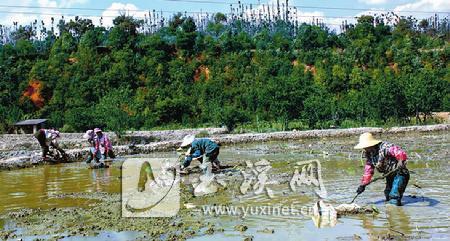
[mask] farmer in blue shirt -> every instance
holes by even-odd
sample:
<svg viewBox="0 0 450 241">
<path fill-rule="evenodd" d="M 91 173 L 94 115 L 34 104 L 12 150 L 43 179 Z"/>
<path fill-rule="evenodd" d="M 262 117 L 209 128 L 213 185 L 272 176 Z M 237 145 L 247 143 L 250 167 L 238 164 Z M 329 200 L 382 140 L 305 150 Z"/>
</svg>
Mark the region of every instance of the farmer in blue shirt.
<svg viewBox="0 0 450 241">
<path fill-rule="evenodd" d="M 187 135 L 183 140 L 181 147 L 182 148 L 190 147 L 188 151 L 186 152 L 186 156 L 181 168 L 183 169 L 189 166 L 193 160 L 198 160 L 202 162 L 202 169 L 209 162 L 211 162 L 213 169 L 220 169 L 220 163 L 218 159 L 219 151 L 220 148 L 218 144 L 210 139 L 206 138 L 202 138 L 196 139 L 194 135 Z M 205 155 L 207 160 L 202 160 L 202 155 Z"/>
</svg>

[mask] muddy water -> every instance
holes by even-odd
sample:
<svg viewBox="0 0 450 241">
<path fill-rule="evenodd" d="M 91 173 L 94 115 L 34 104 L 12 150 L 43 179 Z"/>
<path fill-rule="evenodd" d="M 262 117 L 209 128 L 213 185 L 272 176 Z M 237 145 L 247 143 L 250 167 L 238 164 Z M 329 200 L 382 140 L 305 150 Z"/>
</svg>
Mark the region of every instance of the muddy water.
<svg viewBox="0 0 450 241">
<path fill-rule="evenodd" d="M 221 231 L 199 233 L 191 240 L 242 240 L 246 237 L 253 236 L 255 240 L 340 240 L 389 238 L 389 235 L 405 239 L 436 239 L 449 240 L 450 213 L 450 181 L 447 174 L 450 170 L 449 132 L 437 132 L 420 134 L 404 134 L 392 136 L 382 136 L 381 138 L 401 145 L 409 154 L 408 168 L 413 171 L 403 202 L 403 208 L 384 204 L 384 181 L 381 180 L 371 185 L 356 201 L 359 205 L 375 205 L 381 212 L 377 215 L 360 215 L 341 217 L 335 227 L 317 228 L 309 216 L 297 214 L 280 215 L 257 212 L 246 216 L 238 215 L 218 215 L 206 214 L 202 211 L 203 205 L 223 205 L 240 208 L 271 207 L 279 205 L 298 208 L 312 206 L 318 199 L 313 186 L 303 185 L 291 190 L 288 183 L 292 177 L 296 162 L 317 159 L 321 162 L 323 185 L 327 191 L 325 201 L 334 205 L 351 201 L 362 173 L 362 164 L 359 153 L 352 148 L 357 138 L 324 138 L 299 141 L 259 143 L 226 147 L 222 148 L 220 158 L 225 163 L 235 163 L 243 160 L 256 161 L 262 159 L 270 160 L 272 168 L 268 172 L 270 178 L 266 187 L 273 191 L 273 197 L 269 197 L 265 191 L 257 195 L 251 188 L 244 196 L 240 190 L 242 179 L 234 181 L 226 179 L 227 175 L 219 176 L 226 180 L 228 186 L 226 190 L 206 198 L 194 198 L 190 200 L 197 207 L 191 210 L 195 217 L 215 225 L 214 229 Z M 75 198 L 59 198 L 63 194 L 69 193 L 120 192 L 120 160 L 109 169 L 91 170 L 81 163 L 47 166 L 4 172 L 0 172 L 0 213 L 27 208 L 77 207 L 87 208 L 98 204 L 91 199 Z M 122 234 L 105 230 L 97 238 L 106 240 L 108 235 L 114 237 Z M 234 230 L 236 225 L 245 225 L 249 229 L 243 232 Z M 176 155 L 174 153 L 158 153 L 164 156 Z M 4 224 L 7 220 L 0 220 L 0 230 Z M 122 239 L 132 240 L 133 234 Z M 417 188 L 412 184 L 416 184 L 423 188 Z M 243 166 L 240 169 L 245 171 L 247 167 Z"/>
<path fill-rule="evenodd" d="M 10 171 L 0 172 L 0 191 L 0 212 L 17 210 L 21 208 L 50 208 L 57 207 L 86 206 L 93 202 L 92 201 L 80 199 L 73 199 L 57 198 L 60 194 L 76 192 L 119 192 L 120 184 L 119 176 L 120 170 L 116 168 L 100 169 L 91 170 L 86 168 L 85 163 L 73 163 L 71 164 L 64 164 L 40 166 L 32 168 Z"/>
<path fill-rule="evenodd" d="M 197 237 L 192 240 L 241 240 L 246 236 L 253 236 L 255 240 L 333 240 L 337 239 L 350 240 L 360 237 L 364 239 L 375 239 L 390 238 L 386 234 L 406 239 L 427 239 L 431 238 L 446 240 L 450 239 L 449 229 L 450 219 L 448 214 L 450 210 L 450 200 L 448 196 L 450 189 L 450 181 L 447 174 L 450 170 L 449 139 L 448 133 L 435 134 L 384 136 L 383 139 L 397 143 L 402 146 L 408 151 L 410 159 L 408 166 L 412 172 L 410 182 L 403 200 L 405 206 L 399 207 L 384 204 L 384 181 L 377 182 L 368 187 L 365 192 L 355 201 L 361 205 L 373 205 L 381 211 L 377 216 L 367 215 L 348 216 L 340 218 L 336 226 L 318 229 L 308 216 L 300 216 L 290 215 L 284 216 L 262 213 L 248 216 L 244 219 L 237 217 L 233 218 L 223 215 L 216 217 L 207 216 L 209 220 L 223 227 L 227 231 L 210 236 Z M 362 164 L 358 153 L 351 149 L 355 139 L 341 138 L 343 139 L 323 139 L 303 142 L 277 143 L 262 145 L 242 147 L 242 151 L 248 155 L 250 151 L 255 159 L 264 158 L 271 160 L 274 168 L 273 172 L 281 171 L 285 173 L 293 173 L 293 163 L 300 161 L 312 159 L 319 159 L 322 165 L 322 176 L 328 195 L 324 200 L 329 203 L 338 204 L 350 202 L 354 195 L 362 172 Z M 243 197 L 232 202 L 230 206 L 246 206 L 282 204 L 286 206 L 293 205 L 310 207 L 317 199 L 313 189 L 306 187 L 294 194 L 287 185 L 272 185 L 273 189 L 278 191 L 277 195 L 271 199 L 265 194 Z M 235 224 L 245 224 L 249 229 L 244 233 L 233 230 Z M 269 234 L 261 231 L 267 228 L 275 232 Z M 423 188 L 416 188 L 414 184 Z"/>
</svg>

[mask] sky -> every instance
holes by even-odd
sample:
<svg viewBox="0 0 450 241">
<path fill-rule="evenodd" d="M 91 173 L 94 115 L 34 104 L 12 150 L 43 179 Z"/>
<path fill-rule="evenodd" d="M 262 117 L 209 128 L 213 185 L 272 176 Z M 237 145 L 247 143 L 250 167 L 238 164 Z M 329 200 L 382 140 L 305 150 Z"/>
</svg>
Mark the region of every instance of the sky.
<svg viewBox="0 0 450 241">
<path fill-rule="evenodd" d="M 0 25 L 12 25 L 14 21 L 21 25 L 28 24 L 36 19 L 39 23 L 42 19 L 46 24 L 50 23 L 52 17 L 58 20 L 62 14 L 67 19 L 77 15 L 91 18 L 97 25 L 103 15 L 103 25 L 110 26 L 113 18 L 121 13 L 125 13 L 142 19 L 149 10 L 164 11 L 164 15 L 172 15 L 178 12 L 219 12 L 228 13 L 230 9 L 230 3 L 237 3 L 238 0 L 137 0 L 133 1 L 109 0 L 0 0 Z M 299 20 L 309 22 L 313 16 L 318 16 L 326 23 L 337 25 L 346 19 L 351 22 L 354 17 L 366 13 L 374 12 L 369 10 L 395 10 L 401 15 L 412 15 L 420 19 L 431 16 L 433 12 L 438 12 L 441 18 L 450 16 L 450 0 L 332 0 L 289 0 L 289 6 L 297 6 Z M 276 3 L 278 0 L 241 0 L 242 3 L 253 4 L 253 8 L 258 8 L 259 4 Z M 281 5 L 286 0 L 279 0 Z"/>
</svg>

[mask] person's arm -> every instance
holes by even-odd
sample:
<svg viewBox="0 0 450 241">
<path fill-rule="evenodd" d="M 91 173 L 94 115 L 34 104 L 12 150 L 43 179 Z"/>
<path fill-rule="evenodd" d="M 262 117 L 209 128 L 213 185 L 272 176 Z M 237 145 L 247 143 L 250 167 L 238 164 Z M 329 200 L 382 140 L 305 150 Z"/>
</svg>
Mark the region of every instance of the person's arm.
<svg viewBox="0 0 450 241">
<path fill-rule="evenodd" d="M 194 158 L 196 158 L 201 157 L 201 153 L 200 150 L 191 151 L 191 154 L 186 156 L 184 161 L 183 164 L 183 168 L 184 168 L 188 167 Z"/>
<path fill-rule="evenodd" d="M 95 138 L 94 141 L 94 145 L 95 151 L 94 155 L 98 155 L 97 154 L 99 150 L 100 141 L 99 138 Z"/>
<path fill-rule="evenodd" d="M 192 161 L 192 157 L 190 156 L 186 156 L 184 162 L 183 160 L 182 168 L 185 168 L 189 166 Z"/>
<path fill-rule="evenodd" d="M 361 179 L 361 185 L 367 185 L 371 180 L 374 173 L 374 166 L 372 164 L 367 161 L 364 168 L 364 173 Z"/>
<path fill-rule="evenodd" d="M 200 150 L 197 150 L 189 156 L 193 157 L 192 158 L 192 159 L 196 159 L 202 156 L 202 154 Z"/>
<path fill-rule="evenodd" d="M 105 150 L 105 154 L 106 156 L 109 152 L 109 149 L 110 143 L 109 139 L 106 135 L 105 133 L 104 136 L 105 134 L 104 139 Z"/>
<path fill-rule="evenodd" d="M 111 140 L 110 140 L 108 136 L 108 150 L 111 151 L 113 150 L 113 148 Z"/>
<path fill-rule="evenodd" d="M 374 173 L 374 167 L 367 159 L 364 169 L 364 173 L 359 186 L 356 192 L 359 194 L 360 194 L 365 191 L 365 186 L 369 183 Z"/>
<path fill-rule="evenodd" d="M 51 146 L 57 149 L 59 149 L 59 144 L 57 140 L 58 139 L 52 139 L 49 144 L 49 146 Z"/>
<path fill-rule="evenodd" d="M 189 166 L 192 161 L 192 157 L 190 156 L 186 156 L 183 162 L 182 167 L 183 168 L 185 168 Z"/>
<path fill-rule="evenodd" d="M 60 154 L 65 154 L 65 151 L 59 146 L 58 137 L 55 137 L 50 143 L 50 145 L 56 149 L 60 152 L 62 153 Z"/>
</svg>

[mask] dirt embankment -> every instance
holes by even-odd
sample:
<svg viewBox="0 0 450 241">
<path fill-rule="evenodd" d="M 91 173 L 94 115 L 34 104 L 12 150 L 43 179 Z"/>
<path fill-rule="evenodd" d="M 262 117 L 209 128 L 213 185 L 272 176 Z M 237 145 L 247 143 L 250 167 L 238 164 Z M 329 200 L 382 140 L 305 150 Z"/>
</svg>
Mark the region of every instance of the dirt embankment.
<svg viewBox="0 0 450 241">
<path fill-rule="evenodd" d="M 120 140 L 112 133 L 108 133 L 115 144 L 114 149 L 115 153 L 120 156 L 122 155 L 145 154 L 157 151 L 166 151 L 176 149 L 180 144 L 184 136 L 188 134 L 201 134 L 207 136 L 219 142 L 223 145 L 228 145 L 242 143 L 287 140 L 296 140 L 308 138 L 333 137 L 341 137 L 358 135 L 365 132 L 370 132 L 376 134 L 394 134 L 408 132 L 449 131 L 450 124 L 440 124 L 438 125 L 415 126 L 401 127 L 394 127 L 386 129 L 373 127 L 352 128 L 344 129 L 333 129 L 298 131 L 291 131 L 264 133 L 225 134 L 226 130 L 222 128 L 190 129 L 165 131 L 149 131 L 129 132 Z M 42 163 L 42 159 L 35 157 L 39 155 L 39 147 L 37 142 L 32 135 L 2 135 L 0 143 L 0 170 L 28 167 Z M 83 133 L 62 134 L 61 142 L 62 146 L 66 148 L 70 161 L 79 161 L 86 157 L 88 153 L 87 143 L 82 137 Z"/>
<path fill-rule="evenodd" d="M 147 144 L 153 142 L 158 142 L 172 140 L 182 139 L 185 135 L 192 134 L 196 135 L 201 134 L 212 135 L 223 134 L 227 132 L 226 128 L 201 128 L 197 129 L 168 130 L 156 131 L 131 131 L 124 134 L 120 140 L 114 132 L 106 132 L 114 145 L 121 145 L 133 143 L 138 144 Z M 37 150 L 39 149 L 39 145 L 32 134 L 5 134 L 0 136 L 0 152 L 5 151 L 16 151 Z M 87 145 L 86 141 L 83 137 L 83 133 L 62 133 L 59 142 L 64 148 L 72 149 L 77 148 L 82 148 Z"/>
</svg>

